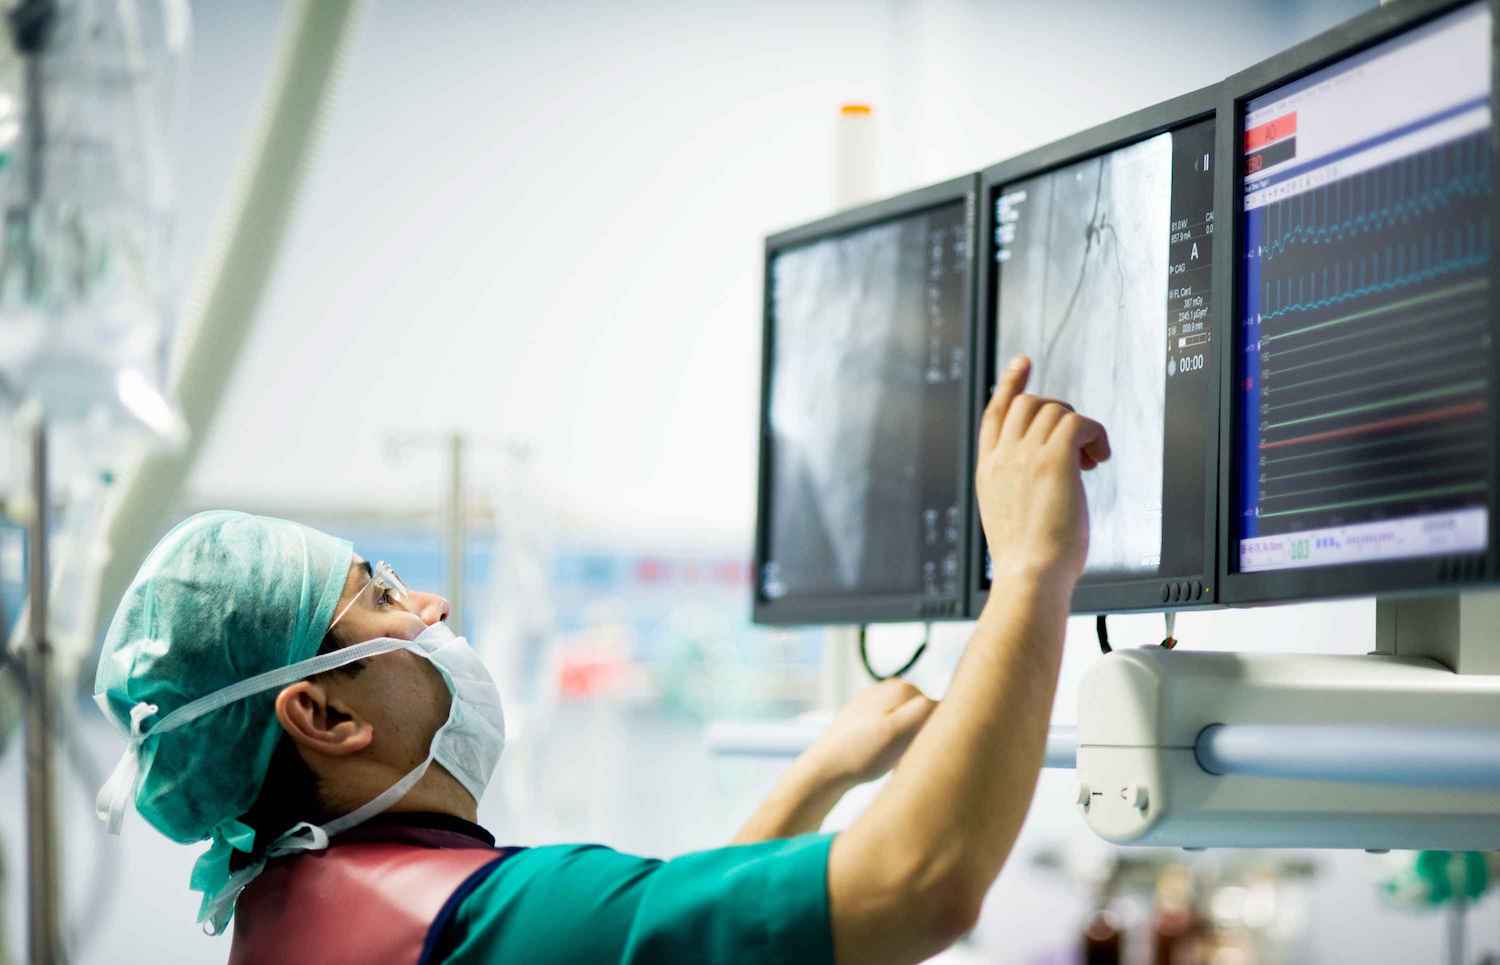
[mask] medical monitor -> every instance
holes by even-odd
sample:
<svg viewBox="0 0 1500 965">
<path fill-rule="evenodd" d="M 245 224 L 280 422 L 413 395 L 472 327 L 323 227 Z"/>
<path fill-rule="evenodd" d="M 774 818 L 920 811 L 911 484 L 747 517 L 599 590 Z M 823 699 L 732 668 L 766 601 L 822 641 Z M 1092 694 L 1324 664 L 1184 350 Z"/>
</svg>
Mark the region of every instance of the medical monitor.
<svg viewBox="0 0 1500 965">
<path fill-rule="evenodd" d="M 754 621 L 761 623 L 861 623 L 962 618 L 966 605 L 970 484 L 971 304 L 975 180 L 971 175 L 776 234 L 766 240 L 759 488 L 755 568 Z"/>
<path fill-rule="evenodd" d="M 1217 280 L 1215 248 L 1216 97 L 1200 90 L 1000 164 L 983 173 L 981 186 L 980 305 L 975 411 L 982 414 L 1004 361 L 1021 352 L 1033 359 L 1030 392 L 1063 399 L 1108 427 L 1113 459 L 1083 477 L 1091 518 L 1089 555 L 1072 604 L 1076 612 L 1180 608 L 1213 603 L 1218 408 L 1218 354 L 1222 349 L 1211 299 Z M 972 613 L 982 608 L 1006 548 L 987 546 L 975 512 Z"/>
<path fill-rule="evenodd" d="M 1227 82 L 1225 115 L 1234 117 L 1235 172 L 1224 204 L 1236 213 L 1226 407 L 1223 575 L 1226 602 L 1265 602 L 1325 596 L 1438 590 L 1493 577 L 1495 348 L 1493 315 L 1495 182 L 1492 118 L 1492 11 L 1489 4 L 1406 1 L 1368 14 Z"/>
</svg>

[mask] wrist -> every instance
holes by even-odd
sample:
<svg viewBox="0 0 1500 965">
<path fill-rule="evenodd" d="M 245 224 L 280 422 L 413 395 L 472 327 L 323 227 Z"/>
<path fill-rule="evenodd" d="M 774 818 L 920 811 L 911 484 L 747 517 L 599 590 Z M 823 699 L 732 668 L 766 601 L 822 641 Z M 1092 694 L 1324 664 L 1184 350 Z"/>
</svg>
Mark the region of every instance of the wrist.
<svg viewBox="0 0 1500 965">
<path fill-rule="evenodd" d="M 1079 574 L 1068 566 L 1057 563 L 1046 564 L 1027 561 L 1019 561 L 996 566 L 993 572 L 989 594 L 980 619 L 996 612 L 1010 612 L 1019 604 L 1031 603 L 1042 607 L 1068 609 Z"/>
<path fill-rule="evenodd" d="M 856 776 L 846 768 L 840 766 L 834 758 L 826 753 L 821 741 L 811 747 L 794 762 L 787 776 L 806 796 L 840 796 L 860 783 Z"/>
</svg>

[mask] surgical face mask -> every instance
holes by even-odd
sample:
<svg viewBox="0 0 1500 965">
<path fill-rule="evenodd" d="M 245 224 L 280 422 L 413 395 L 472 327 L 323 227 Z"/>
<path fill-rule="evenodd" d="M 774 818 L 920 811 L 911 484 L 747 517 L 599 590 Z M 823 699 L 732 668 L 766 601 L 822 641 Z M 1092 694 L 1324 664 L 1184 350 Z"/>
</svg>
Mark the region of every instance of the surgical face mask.
<svg viewBox="0 0 1500 965">
<path fill-rule="evenodd" d="M 441 674 L 452 695 L 449 716 L 433 737 L 426 758 L 391 787 L 352 812 L 318 827 L 303 821 L 286 832 L 266 850 L 266 858 L 327 847 L 329 838 L 369 820 L 399 802 L 424 776 L 433 762 L 441 764 L 478 802 L 496 767 L 505 742 L 505 724 L 499 693 L 484 664 L 465 639 L 454 634 L 446 623 L 431 624 L 415 639 L 378 638 L 252 677 L 179 707 L 147 729 L 141 725 L 158 710 L 153 704 L 138 704 L 131 712 L 131 746 L 96 800 L 96 813 L 117 834 L 122 817 L 137 789 L 139 746 L 146 738 L 172 730 L 236 701 L 368 658 L 404 649 L 428 659 Z M 259 862 L 233 875 L 216 899 L 217 911 L 210 918 L 226 920 L 236 897 L 265 864 Z"/>
<path fill-rule="evenodd" d="M 456 636 L 446 622 L 439 622 L 428 627 L 412 643 L 441 673 L 451 692 L 451 706 L 449 716 L 432 740 L 427 759 L 399 782 L 365 807 L 369 807 L 386 798 L 384 804 L 371 814 L 378 813 L 398 801 L 421 777 L 434 760 L 445 768 L 479 802 L 496 768 L 505 742 L 505 722 L 498 689 L 483 663 L 465 638 Z"/>
</svg>

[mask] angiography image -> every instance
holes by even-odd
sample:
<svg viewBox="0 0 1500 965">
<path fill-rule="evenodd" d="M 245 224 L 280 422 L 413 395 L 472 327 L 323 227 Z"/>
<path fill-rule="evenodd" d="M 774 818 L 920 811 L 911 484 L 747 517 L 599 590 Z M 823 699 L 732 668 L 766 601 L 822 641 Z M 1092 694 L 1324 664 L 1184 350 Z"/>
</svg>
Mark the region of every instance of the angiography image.
<svg viewBox="0 0 1500 965">
<path fill-rule="evenodd" d="M 761 585 L 768 598 L 836 593 L 909 593 L 923 590 L 924 496 L 931 471 L 956 476 L 956 465 L 923 466 L 928 419 L 956 419 L 957 412 L 931 413 L 929 342 L 935 330 L 931 317 L 934 296 L 963 279 L 946 277 L 942 247 L 950 242 L 933 222 L 943 214 L 936 212 L 856 231 L 778 253 L 772 267 L 774 325 L 769 417 L 771 435 L 768 551 Z"/>
<path fill-rule="evenodd" d="M 1083 476 L 1092 520 L 1087 572 L 1155 572 L 1161 559 L 1169 236 L 1171 215 L 1172 137 L 1166 134 L 1004 189 L 996 221 L 1002 234 L 997 269 L 997 358 L 1000 365 L 1017 353 L 1027 353 L 1035 363 L 1029 391 L 1067 401 L 1108 428 L 1113 454 L 1110 462 Z"/>
</svg>

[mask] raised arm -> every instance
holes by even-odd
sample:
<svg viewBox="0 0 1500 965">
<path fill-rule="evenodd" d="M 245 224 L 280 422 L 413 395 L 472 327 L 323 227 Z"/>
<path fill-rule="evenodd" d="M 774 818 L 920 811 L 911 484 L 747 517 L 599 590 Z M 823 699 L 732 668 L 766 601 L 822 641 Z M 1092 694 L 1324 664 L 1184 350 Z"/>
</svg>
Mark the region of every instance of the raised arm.
<svg viewBox="0 0 1500 965">
<path fill-rule="evenodd" d="M 868 811 L 834 841 L 829 861 L 829 894 L 836 955 L 841 963 L 909 963 L 930 957 L 974 926 L 983 898 L 1008 856 L 1028 809 L 1042 761 L 1059 668 L 1069 598 L 1088 551 L 1087 511 L 1080 472 L 1109 458 L 1104 428 L 1061 403 L 1022 394 L 1029 376 L 1029 362 L 1019 358 L 1006 369 L 981 424 L 976 485 L 985 532 L 995 557 L 993 589 L 945 697 L 916 737 L 893 778 Z"/>
</svg>

